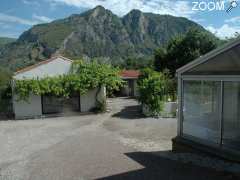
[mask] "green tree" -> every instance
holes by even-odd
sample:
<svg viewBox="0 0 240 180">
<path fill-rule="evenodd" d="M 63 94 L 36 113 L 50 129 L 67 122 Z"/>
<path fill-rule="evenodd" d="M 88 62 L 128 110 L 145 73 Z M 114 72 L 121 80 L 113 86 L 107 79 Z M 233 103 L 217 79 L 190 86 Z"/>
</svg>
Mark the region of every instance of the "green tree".
<svg viewBox="0 0 240 180">
<path fill-rule="evenodd" d="M 0 96 L 2 99 L 4 95 L 4 97 L 8 96 L 8 93 L 10 85 L 11 76 L 11 72 L 2 68 L 0 68 Z"/>
<path fill-rule="evenodd" d="M 0 69 L 0 112 L 6 114 L 11 113 L 11 85 L 10 87 L 11 79 L 11 72 L 5 69 L 1 68 Z"/>
<path fill-rule="evenodd" d="M 169 42 L 164 50 L 162 49 L 156 51 L 155 56 L 154 64 L 156 70 L 161 71 L 165 69 L 169 69 L 172 76 L 174 76 L 176 69 L 177 69 L 192 61 L 202 55 L 207 53 L 212 50 L 216 48 L 219 42 L 219 39 L 218 39 L 213 35 L 209 32 L 203 31 L 201 31 L 197 29 L 191 29 L 183 36 L 181 35 L 177 36 L 171 40 Z"/>
<path fill-rule="evenodd" d="M 142 57 L 128 57 L 127 59 L 123 60 L 124 61 L 120 64 L 120 68 L 125 69 L 143 69 L 147 67 L 153 67 L 153 62 L 150 58 Z"/>
<path fill-rule="evenodd" d="M 154 64 L 155 70 L 160 71 L 164 70 L 161 68 L 165 67 L 166 63 L 167 65 L 166 57 L 167 53 L 166 55 L 166 49 L 164 48 L 160 48 L 156 50 L 155 51 L 154 55 L 155 59 Z"/>
</svg>

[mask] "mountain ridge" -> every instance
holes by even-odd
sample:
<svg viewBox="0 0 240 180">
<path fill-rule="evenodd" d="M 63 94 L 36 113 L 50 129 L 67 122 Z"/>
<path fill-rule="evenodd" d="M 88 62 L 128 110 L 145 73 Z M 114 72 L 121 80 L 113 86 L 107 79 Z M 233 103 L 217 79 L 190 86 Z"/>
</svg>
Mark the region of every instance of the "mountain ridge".
<svg viewBox="0 0 240 180">
<path fill-rule="evenodd" d="M 74 14 L 66 18 L 53 21 L 53 22 L 34 26 L 20 36 L 17 41 L 7 45 L 0 49 L 0 61 L 2 65 L 14 70 L 36 63 L 50 57 L 54 54 L 62 54 L 62 55 L 73 59 L 77 59 L 86 56 L 91 58 L 96 57 L 106 57 L 118 62 L 130 56 L 139 57 L 147 57 L 151 56 L 156 48 L 163 46 L 172 38 L 177 35 L 186 33 L 189 28 L 196 28 L 202 31 L 207 31 L 201 25 L 182 17 L 176 17 L 169 15 L 161 15 L 150 13 L 145 13 L 138 10 L 133 10 L 124 16 L 123 17 L 119 17 L 100 5 L 95 8 L 79 14 Z"/>
</svg>

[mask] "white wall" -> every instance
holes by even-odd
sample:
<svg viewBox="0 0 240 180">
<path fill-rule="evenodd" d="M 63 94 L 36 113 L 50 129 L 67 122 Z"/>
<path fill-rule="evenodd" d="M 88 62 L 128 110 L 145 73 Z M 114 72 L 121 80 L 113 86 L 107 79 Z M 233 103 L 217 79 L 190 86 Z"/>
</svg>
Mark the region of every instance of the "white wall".
<svg viewBox="0 0 240 180">
<path fill-rule="evenodd" d="M 57 58 L 47 63 L 37 66 L 32 69 L 28 70 L 29 71 L 19 73 L 14 76 L 13 79 L 20 80 L 23 79 L 34 79 L 48 77 L 52 77 L 61 75 L 66 74 L 68 73 L 71 67 L 72 62 L 64 59 L 60 57 L 57 57 Z M 13 95 L 13 110 L 15 114 L 15 119 L 20 119 L 29 118 L 42 115 L 42 113 L 41 96 L 39 96 L 31 95 L 28 100 L 28 102 L 22 101 L 17 101 L 17 95 Z M 14 86 L 14 80 L 12 85 Z"/>
<path fill-rule="evenodd" d="M 48 77 L 52 77 L 61 75 L 66 74 L 68 73 L 71 67 L 72 62 L 64 59 L 60 57 L 58 57 L 52 61 L 51 62 L 40 65 L 28 71 L 17 74 L 12 78 L 17 79 L 32 79 Z"/>
<path fill-rule="evenodd" d="M 21 100 L 22 101 L 18 101 L 18 99 L 16 95 L 14 95 L 13 98 L 13 109 L 15 114 L 15 118 L 17 119 L 21 119 L 37 117 L 42 115 L 42 109 L 41 100 L 41 96 L 31 95 L 29 97 L 28 102 Z"/>
<path fill-rule="evenodd" d="M 96 107 L 96 95 L 98 88 L 96 88 L 94 89 L 89 91 L 85 94 L 80 96 L 81 112 L 87 112 Z M 103 101 L 106 100 L 106 89 L 105 87 L 101 87 L 101 89 L 97 97 L 99 101 Z"/>
<path fill-rule="evenodd" d="M 94 89 L 89 91 L 85 94 L 80 96 L 81 112 L 87 112 L 89 111 L 96 106 L 96 97 L 95 99 L 96 95 L 97 89 Z"/>
<path fill-rule="evenodd" d="M 35 67 L 35 68 L 28 71 L 17 74 L 13 78 L 19 80 L 24 79 L 34 79 L 48 77 L 52 77 L 69 73 L 69 71 L 71 67 L 72 62 L 70 61 L 65 60 L 60 57 L 59 57 L 54 60 L 48 63 Z M 23 119 L 25 118 L 38 116 L 42 115 L 42 112 L 41 97 L 32 95 L 29 98 L 28 102 L 21 101 L 17 101 L 16 95 L 14 95 L 13 102 L 13 107 L 16 118 L 17 119 Z M 91 90 L 84 95 L 80 95 L 81 112 L 87 112 L 91 110 L 92 108 L 96 107 L 96 98 L 97 88 L 92 90 Z M 102 87 L 101 90 L 98 95 L 98 99 L 105 100 L 106 100 L 106 89 Z M 13 84 L 14 86 L 14 81 Z"/>
</svg>

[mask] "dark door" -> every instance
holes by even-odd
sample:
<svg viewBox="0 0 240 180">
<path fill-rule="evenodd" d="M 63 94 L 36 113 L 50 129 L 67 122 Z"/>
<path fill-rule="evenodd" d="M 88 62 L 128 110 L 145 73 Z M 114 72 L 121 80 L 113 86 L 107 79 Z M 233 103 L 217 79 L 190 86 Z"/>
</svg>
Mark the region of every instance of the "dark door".
<svg viewBox="0 0 240 180">
<path fill-rule="evenodd" d="M 75 93 L 71 93 L 71 94 L 68 99 L 65 99 L 63 103 L 64 108 L 64 112 L 65 112 L 69 111 L 68 112 L 72 111 L 73 112 L 77 112 L 81 110 L 80 103 L 80 94 L 76 92 Z"/>
<path fill-rule="evenodd" d="M 128 81 L 129 91 L 129 96 L 134 96 L 134 80 L 130 80 Z"/>
<path fill-rule="evenodd" d="M 45 114 L 52 114 L 65 113 L 74 112 L 78 112 L 81 110 L 80 103 L 80 94 L 78 93 L 71 93 L 71 94 L 69 97 L 69 98 L 58 97 L 50 95 L 43 95 L 42 98 L 42 113 Z"/>
<path fill-rule="evenodd" d="M 42 98 L 42 108 L 43 114 L 49 114 L 62 113 L 63 111 L 63 98 L 59 97 L 57 97 L 50 95 L 43 95 Z"/>
</svg>

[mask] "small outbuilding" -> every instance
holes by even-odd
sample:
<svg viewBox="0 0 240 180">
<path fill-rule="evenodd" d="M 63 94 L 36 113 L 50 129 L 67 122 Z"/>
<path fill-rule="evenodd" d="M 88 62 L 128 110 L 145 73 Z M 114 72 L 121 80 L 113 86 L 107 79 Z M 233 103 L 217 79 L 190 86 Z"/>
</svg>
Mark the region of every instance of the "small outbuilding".
<svg viewBox="0 0 240 180">
<path fill-rule="evenodd" d="M 140 72 L 137 70 L 124 70 L 120 72 L 120 75 L 123 81 L 124 80 L 126 82 L 124 87 L 121 88 L 120 93 L 123 96 L 137 97 L 139 94 L 137 85 L 137 81 L 140 75 Z"/>
<path fill-rule="evenodd" d="M 106 92 L 105 87 L 101 87 L 100 91 L 96 88 L 91 90 L 82 96 L 79 92 L 72 92 L 69 98 L 57 97 L 51 95 L 47 95 L 38 96 L 33 94 L 27 99 L 29 101 L 19 100 L 18 95 L 13 93 L 13 112 L 16 119 L 21 119 L 41 117 L 46 116 L 53 115 L 66 114 L 70 112 L 87 112 L 91 110 L 96 107 L 96 97 L 99 100 L 105 101 L 106 97 Z M 13 77 L 13 81 L 12 83 L 14 87 L 14 81 L 18 80 L 31 79 L 41 79 L 47 77 L 54 77 L 62 75 L 68 74 L 71 68 L 73 61 L 67 58 L 61 56 L 57 56 L 52 58 L 34 65 L 25 68 L 16 72 Z"/>
<path fill-rule="evenodd" d="M 216 154 L 234 160 L 240 160 L 240 39 L 226 44 L 222 47 L 216 49 L 177 70 L 178 84 L 178 100 L 179 104 L 178 109 L 178 137 L 173 140 L 173 147 L 175 148 L 184 146 L 193 148 Z"/>
</svg>

